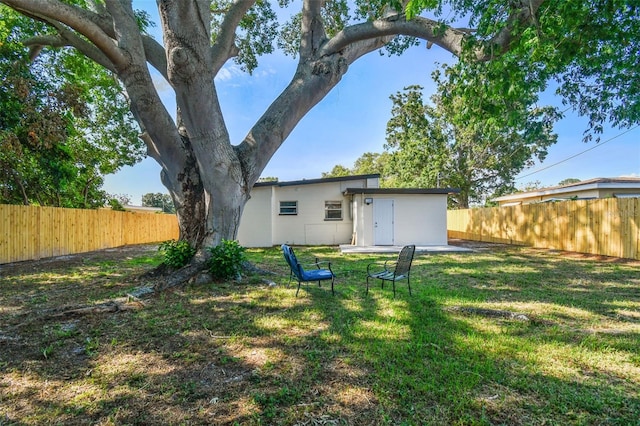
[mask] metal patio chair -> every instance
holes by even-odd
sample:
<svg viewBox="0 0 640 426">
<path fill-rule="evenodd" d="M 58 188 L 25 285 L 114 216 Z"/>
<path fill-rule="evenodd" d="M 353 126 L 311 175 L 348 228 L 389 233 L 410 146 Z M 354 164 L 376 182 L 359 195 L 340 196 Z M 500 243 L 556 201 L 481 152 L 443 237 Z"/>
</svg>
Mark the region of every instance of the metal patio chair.
<svg viewBox="0 0 640 426">
<path fill-rule="evenodd" d="M 379 270 L 380 264 L 372 263 L 367 266 L 367 285 L 366 292 L 368 295 L 369 287 L 369 279 L 372 278 L 381 280 L 382 288 L 384 288 L 384 281 L 391 281 L 393 284 L 394 298 L 396 294 L 396 287 L 395 282 L 406 279 L 408 285 L 409 293 L 411 296 L 410 277 L 411 266 L 415 251 L 415 245 L 408 245 L 403 247 L 398 256 L 397 260 L 393 262 L 386 261 L 383 266 L 383 270 Z M 379 269 L 374 270 L 375 265 Z"/>
<path fill-rule="evenodd" d="M 317 268 L 305 270 L 301 264 L 298 261 L 293 250 L 290 246 L 283 244 L 281 247 L 284 257 L 290 268 L 290 282 L 294 275 L 295 275 L 298 281 L 298 287 L 296 293 L 297 298 L 302 282 L 318 281 L 319 288 L 322 280 L 331 280 L 331 289 L 333 295 L 334 293 L 334 285 L 335 275 L 331 269 L 331 263 L 327 261 L 322 262 L 317 258 L 310 264 L 307 266 L 314 266 Z M 321 265 L 326 265 L 326 268 L 321 268 Z"/>
</svg>

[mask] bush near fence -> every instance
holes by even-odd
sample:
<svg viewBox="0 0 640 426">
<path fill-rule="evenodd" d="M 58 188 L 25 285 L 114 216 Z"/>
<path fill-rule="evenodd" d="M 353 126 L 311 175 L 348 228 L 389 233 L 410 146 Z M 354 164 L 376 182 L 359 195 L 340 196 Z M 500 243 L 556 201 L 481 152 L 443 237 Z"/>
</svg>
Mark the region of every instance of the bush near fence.
<svg viewBox="0 0 640 426">
<path fill-rule="evenodd" d="M 18 205 L 0 205 L 0 263 L 4 263 L 79 253 L 134 244 L 151 243 L 179 238 L 179 233 L 176 215 L 124 212 L 115 211 L 106 209 L 90 210 Z"/>
<path fill-rule="evenodd" d="M 449 238 L 455 238 L 520 245 L 634 259 L 640 259 L 640 198 L 609 198 L 603 199 L 549 202 L 505 207 L 484 208 L 448 211 L 447 220 Z"/>
</svg>

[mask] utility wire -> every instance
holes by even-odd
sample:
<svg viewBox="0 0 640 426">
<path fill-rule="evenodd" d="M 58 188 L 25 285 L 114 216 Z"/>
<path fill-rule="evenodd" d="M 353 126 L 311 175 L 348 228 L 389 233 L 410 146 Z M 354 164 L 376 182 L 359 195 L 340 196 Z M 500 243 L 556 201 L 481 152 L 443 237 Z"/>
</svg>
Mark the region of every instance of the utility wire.
<svg viewBox="0 0 640 426">
<path fill-rule="evenodd" d="M 564 159 L 555 163 L 525 175 L 518 177 L 513 180 L 517 180 L 525 178 L 543 171 L 563 163 L 601 146 L 609 142 L 614 140 L 619 137 L 640 127 L 640 125 L 636 125 L 636 126 L 621 133 L 603 142 L 601 142 L 592 147 Z"/>
</svg>

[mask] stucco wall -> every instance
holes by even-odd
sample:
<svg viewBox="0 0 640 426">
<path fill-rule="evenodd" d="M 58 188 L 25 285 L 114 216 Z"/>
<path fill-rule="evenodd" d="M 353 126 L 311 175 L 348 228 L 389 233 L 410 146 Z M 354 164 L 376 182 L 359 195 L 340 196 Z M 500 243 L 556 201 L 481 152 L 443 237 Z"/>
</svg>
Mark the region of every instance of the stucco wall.
<svg viewBox="0 0 640 426">
<path fill-rule="evenodd" d="M 272 239 L 273 219 L 273 209 L 271 205 L 271 193 L 274 188 L 269 186 L 267 187 L 256 187 L 252 191 L 250 200 L 246 203 L 240 223 L 238 234 L 238 240 L 240 244 L 246 247 L 269 247 L 273 245 Z"/>
<path fill-rule="evenodd" d="M 351 234 L 353 225 L 349 209 L 349 198 L 344 196 L 341 192 L 340 183 L 324 183 L 320 184 L 278 187 L 274 195 L 274 211 L 273 244 L 298 244 L 303 245 L 332 244 L 342 244 L 351 242 Z M 342 201 L 342 220 L 325 220 L 325 201 Z M 298 215 L 279 215 L 279 209 L 280 201 L 298 201 Z"/>
<path fill-rule="evenodd" d="M 375 245 L 374 234 L 373 206 L 377 199 L 394 199 L 394 221 L 393 225 L 394 245 L 405 245 L 409 244 L 424 245 L 447 245 L 447 195 L 441 194 L 424 194 L 416 195 L 400 194 L 368 195 L 356 194 L 354 198 L 358 220 L 356 231 L 356 245 L 363 246 Z M 373 198 L 373 203 L 368 205 L 364 203 L 364 198 Z"/>
<path fill-rule="evenodd" d="M 351 243 L 353 223 L 350 207 L 350 197 L 345 197 L 342 193 L 345 182 L 324 183 L 301 185 L 254 187 L 251 196 L 245 207 L 238 234 L 240 244 L 247 247 L 266 247 L 283 244 L 306 245 L 333 245 Z M 325 201 L 342 201 L 342 220 L 325 220 Z M 280 215 L 280 201 L 298 201 L 298 215 Z M 361 187 L 365 182 L 351 181 L 350 185 Z"/>
</svg>

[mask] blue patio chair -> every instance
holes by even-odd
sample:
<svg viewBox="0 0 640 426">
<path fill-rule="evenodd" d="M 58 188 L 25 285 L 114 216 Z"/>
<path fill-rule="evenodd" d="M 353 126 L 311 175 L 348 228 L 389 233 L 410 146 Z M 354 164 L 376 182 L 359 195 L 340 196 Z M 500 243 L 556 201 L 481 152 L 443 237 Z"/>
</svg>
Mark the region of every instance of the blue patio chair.
<svg viewBox="0 0 640 426">
<path fill-rule="evenodd" d="M 379 270 L 379 265 L 375 263 L 369 264 L 367 267 L 367 285 L 366 292 L 368 295 L 369 285 L 369 279 L 372 278 L 381 280 L 382 288 L 384 288 L 384 281 L 391 281 L 393 284 L 394 299 L 396 294 L 396 281 L 406 279 L 408 285 L 409 293 L 411 296 L 410 275 L 411 265 L 415 251 L 415 245 L 408 245 L 403 247 L 398 256 L 396 262 L 389 263 L 389 261 L 385 262 L 382 270 Z M 377 270 L 372 270 L 374 266 L 378 266 Z"/>
<path fill-rule="evenodd" d="M 309 266 L 315 266 L 316 269 L 305 270 L 301 264 L 298 261 L 293 250 L 290 246 L 283 244 L 281 247 L 284 257 L 290 268 L 290 282 L 293 276 L 295 275 L 298 281 L 298 287 L 296 293 L 296 298 L 297 296 L 302 282 L 317 281 L 319 286 L 323 280 L 331 280 L 331 289 L 333 295 L 334 293 L 334 284 L 335 276 L 331 269 L 331 262 L 320 262 L 317 257 L 314 263 L 309 264 Z M 323 263 L 327 265 L 326 269 L 320 268 Z"/>
</svg>

